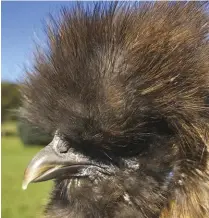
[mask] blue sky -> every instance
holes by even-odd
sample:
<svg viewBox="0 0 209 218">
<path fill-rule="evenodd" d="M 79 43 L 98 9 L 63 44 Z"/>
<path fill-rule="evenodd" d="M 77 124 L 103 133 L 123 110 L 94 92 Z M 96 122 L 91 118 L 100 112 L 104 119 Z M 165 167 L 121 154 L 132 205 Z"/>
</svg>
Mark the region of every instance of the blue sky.
<svg viewBox="0 0 209 218">
<path fill-rule="evenodd" d="M 45 36 L 43 31 L 44 25 L 44 20 L 48 17 L 49 13 L 56 15 L 59 11 L 62 6 L 71 6 L 72 2 L 60 2 L 2 2 L 2 69 L 1 67 L 2 80 L 10 81 L 15 82 L 22 79 L 24 72 L 23 68 L 24 64 L 31 63 L 32 58 L 32 54 L 34 46 L 34 40 L 40 43 L 44 42 Z"/>
</svg>

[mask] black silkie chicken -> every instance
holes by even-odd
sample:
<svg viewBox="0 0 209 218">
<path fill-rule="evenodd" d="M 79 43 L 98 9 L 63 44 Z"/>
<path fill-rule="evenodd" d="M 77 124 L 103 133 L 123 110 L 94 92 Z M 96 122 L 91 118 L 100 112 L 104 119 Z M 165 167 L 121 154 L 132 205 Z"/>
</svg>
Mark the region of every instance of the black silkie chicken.
<svg viewBox="0 0 209 218">
<path fill-rule="evenodd" d="M 209 113 L 207 98 L 209 91 L 209 18 L 206 4 L 190 2 L 184 3 L 149 3 L 131 4 L 127 3 L 97 3 L 93 8 L 84 6 L 78 4 L 74 9 L 63 9 L 61 19 L 48 26 L 49 48 L 37 53 L 33 71 L 29 73 L 22 87 L 23 104 L 21 114 L 34 124 L 43 128 L 54 135 L 53 141 L 37 154 L 26 169 L 23 189 L 31 182 L 37 182 L 54 179 L 55 183 L 45 214 L 46 218 L 173 218 L 205 218 L 209 217 Z"/>
</svg>

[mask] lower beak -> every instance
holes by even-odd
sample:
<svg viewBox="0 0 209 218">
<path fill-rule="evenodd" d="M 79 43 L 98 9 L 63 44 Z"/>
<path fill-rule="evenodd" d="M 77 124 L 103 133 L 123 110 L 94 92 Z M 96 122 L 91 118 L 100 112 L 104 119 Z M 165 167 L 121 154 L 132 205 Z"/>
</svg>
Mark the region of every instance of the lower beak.
<svg viewBox="0 0 209 218">
<path fill-rule="evenodd" d="M 68 178 L 79 173 L 79 171 L 86 167 L 88 165 L 90 165 L 87 159 L 78 154 L 68 152 L 65 154 L 57 154 L 53 148 L 53 140 L 52 143 L 47 146 L 38 153 L 32 160 L 25 171 L 24 176 L 22 187 L 24 190 L 27 189 L 28 184 L 31 183 L 44 181 L 49 180 L 56 178 Z"/>
</svg>

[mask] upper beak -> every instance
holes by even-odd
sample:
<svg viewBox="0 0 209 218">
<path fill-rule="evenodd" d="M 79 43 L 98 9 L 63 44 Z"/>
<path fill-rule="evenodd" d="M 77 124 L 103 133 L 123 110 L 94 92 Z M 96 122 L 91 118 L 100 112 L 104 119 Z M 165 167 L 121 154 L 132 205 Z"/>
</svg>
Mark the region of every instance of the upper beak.
<svg viewBox="0 0 209 218">
<path fill-rule="evenodd" d="M 56 135 L 52 142 L 38 153 L 32 160 L 29 164 L 25 171 L 24 176 L 22 187 L 24 189 L 26 189 L 29 183 L 34 182 L 39 182 L 48 180 L 53 179 L 59 177 L 68 177 L 74 175 L 75 175 L 83 168 L 87 165 L 90 165 L 89 160 L 85 157 L 79 154 L 77 154 L 73 152 L 68 152 L 63 154 L 61 153 L 57 153 L 55 147 L 59 147 L 64 142 L 57 136 Z"/>
</svg>

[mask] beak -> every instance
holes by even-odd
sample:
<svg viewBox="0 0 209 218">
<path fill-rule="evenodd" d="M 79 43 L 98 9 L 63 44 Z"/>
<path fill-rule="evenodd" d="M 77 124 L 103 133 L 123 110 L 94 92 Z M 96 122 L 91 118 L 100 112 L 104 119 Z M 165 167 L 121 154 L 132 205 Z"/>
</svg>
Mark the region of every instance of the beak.
<svg viewBox="0 0 209 218">
<path fill-rule="evenodd" d="M 67 178 L 78 175 L 81 170 L 90 165 L 90 164 L 89 160 L 85 157 L 81 155 L 76 153 L 71 149 L 70 149 L 65 153 L 58 153 L 56 148 L 60 148 L 61 147 L 65 144 L 56 134 L 52 142 L 39 152 L 32 160 L 29 164 L 25 171 L 24 176 L 22 187 L 24 190 L 27 189 L 28 184 L 38 182 L 50 180 L 56 178 Z"/>
</svg>

